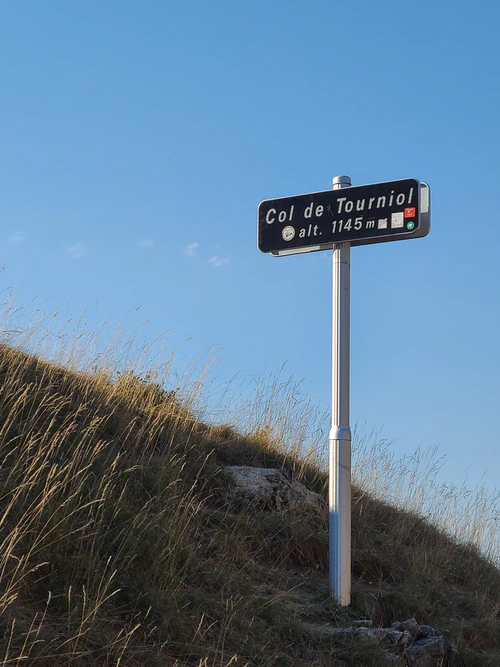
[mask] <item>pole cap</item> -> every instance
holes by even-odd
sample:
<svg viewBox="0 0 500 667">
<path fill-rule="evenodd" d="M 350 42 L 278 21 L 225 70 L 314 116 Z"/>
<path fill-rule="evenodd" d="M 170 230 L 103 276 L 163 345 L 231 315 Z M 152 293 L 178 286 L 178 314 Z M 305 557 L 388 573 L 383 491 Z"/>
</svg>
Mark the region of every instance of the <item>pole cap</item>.
<svg viewBox="0 0 500 667">
<path fill-rule="evenodd" d="M 338 175 L 340 176 L 335 176 L 332 181 L 332 188 L 335 189 L 339 189 L 347 187 L 349 187 L 352 185 L 350 177 L 345 175 Z"/>
</svg>

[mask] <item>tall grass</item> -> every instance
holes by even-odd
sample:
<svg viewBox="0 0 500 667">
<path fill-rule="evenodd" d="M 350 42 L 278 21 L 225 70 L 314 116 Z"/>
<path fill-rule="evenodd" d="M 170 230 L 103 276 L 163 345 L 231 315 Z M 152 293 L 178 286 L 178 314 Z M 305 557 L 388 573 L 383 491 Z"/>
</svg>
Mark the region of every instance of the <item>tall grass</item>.
<svg viewBox="0 0 500 667">
<path fill-rule="evenodd" d="M 419 449 L 410 456 L 397 457 L 392 442 L 380 438 L 377 433 L 358 427 L 354 432 L 353 483 L 373 496 L 407 512 L 422 517 L 462 544 L 474 546 L 495 564 L 500 565 L 500 492 L 479 485 L 473 489 L 469 489 L 465 481 L 459 485 L 443 481 L 446 473 L 446 457 L 440 454 L 438 447 L 430 447 L 426 450 Z"/>
<path fill-rule="evenodd" d="M 179 361 L 180 350 L 171 352 L 164 337 L 150 340 L 140 327 L 127 339 L 123 328 L 95 328 L 85 314 L 76 320 L 41 307 L 30 313 L 5 300 L 0 328 L 0 667 L 11 665 L 138 665 L 218 666 L 272 664 L 278 647 L 300 644 L 300 631 L 291 627 L 282 594 L 254 584 L 260 560 L 266 556 L 277 570 L 285 564 L 322 570 L 327 558 L 325 517 L 262 516 L 257 523 L 251 513 L 232 514 L 224 503 L 226 484 L 216 447 L 226 444 L 276 452 L 276 460 L 300 462 L 299 472 L 315 466 L 323 487 L 328 421 L 294 379 L 268 374 L 224 383 L 217 375 L 223 361 L 210 350 L 190 364 Z M 398 461 L 387 443 L 363 437 L 357 437 L 354 473 L 361 493 L 366 492 L 444 528 L 457 539 L 480 547 L 493 561 L 498 553 L 498 497 L 439 484 L 437 474 L 443 462 L 435 450 Z"/>
<path fill-rule="evenodd" d="M 113 383 L 100 373 L 94 376 L 72 373 L 7 346 L 0 347 L 1 420 L 0 437 L 0 625 L 8 639 L 0 657 L 0 665 L 17 664 L 108 664 L 119 665 L 125 652 L 130 652 L 127 664 L 145 664 L 154 660 L 147 637 L 156 634 L 155 651 L 168 632 L 157 628 L 150 609 L 163 607 L 162 597 L 177 614 L 185 602 L 186 577 L 195 575 L 198 565 L 196 550 L 202 484 L 198 484 L 201 471 L 210 471 L 205 465 L 206 454 L 191 457 L 191 469 L 186 473 L 191 436 L 198 426 L 173 393 L 168 393 L 124 371 Z M 49 590 L 43 613 L 29 613 Z M 148 583 L 141 594 L 141 580 Z M 173 633 L 182 636 L 182 628 Z"/>
<path fill-rule="evenodd" d="M 158 392 L 174 392 L 190 415 L 216 427 L 224 424 L 285 454 L 297 457 L 323 471 L 327 471 L 328 451 L 329 414 L 320 408 L 318 402 L 303 391 L 301 382 L 287 375 L 285 365 L 276 373 L 265 371 L 250 377 L 230 373 L 223 356 L 215 346 L 194 354 L 187 351 L 187 341 L 173 351 L 168 344 L 168 331 L 153 338 L 148 333 L 148 321 L 133 324 L 140 310 L 130 313 L 121 326 L 112 326 L 106 318 L 101 324 L 91 320 L 87 311 L 77 318 L 43 305 L 20 308 L 11 291 L 5 294 L 0 315 L 0 341 L 72 370 L 94 376 L 102 375 L 111 381 L 128 376 L 142 379 L 143 383 L 156 387 Z M 392 442 L 361 425 L 353 428 L 353 483 L 376 498 L 424 518 L 462 543 L 473 545 L 495 563 L 500 563 L 500 492 L 481 485 L 471 489 L 465 480 L 459 485 L 443 481 L 446 477 L 446 458 L 432 442 L 426 450 L 419 449 L 411 455 L 398 456 Z"/>
</svg>

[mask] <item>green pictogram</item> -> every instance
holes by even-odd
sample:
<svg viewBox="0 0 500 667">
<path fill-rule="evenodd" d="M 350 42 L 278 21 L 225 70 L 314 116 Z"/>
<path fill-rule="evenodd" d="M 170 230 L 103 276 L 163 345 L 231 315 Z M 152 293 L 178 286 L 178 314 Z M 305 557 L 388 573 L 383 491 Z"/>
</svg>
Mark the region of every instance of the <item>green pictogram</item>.
<svg viewBox="0 0 500 667">
<path fill-rule="evenodd" d="M 407 229 L 411 231 L 412 230 L 415 228 L 415 222 L 413 221 L 409 221 L 406 226 L 407 226 Z"/>
</svg>

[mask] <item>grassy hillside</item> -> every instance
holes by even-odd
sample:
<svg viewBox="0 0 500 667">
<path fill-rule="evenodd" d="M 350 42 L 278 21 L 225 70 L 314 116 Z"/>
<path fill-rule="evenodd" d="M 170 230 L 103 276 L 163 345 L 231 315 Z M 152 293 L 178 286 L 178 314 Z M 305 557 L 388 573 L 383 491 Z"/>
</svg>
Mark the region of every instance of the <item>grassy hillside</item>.
<svg viewBox="0 0 500 667">
<path fill-rule="evenodd" d="M 326 512 L 296 511 L 267 512 L 228 503 L 230 484 L 223 465 L 278 466 L 313 490 L 326 494 L 327 480 L 323 471 L 295 455 L 282 451 L 264 430 L 243 437 L 229 426 L 211 426 L 198 421 L 187 399 L 129 371 L 112 380 L 106 372 L 76 373 L 4 345 L 0 349 L 0 665 L 73 666 L 227 666 L 232 665 L 363 666 L 383 664 L 376 649 L 360 645 L 341 649 L 314 628 L 328 619 L 347 625 L 354 618 L 372 618 L 378 626 L 413 617 L 446 633 L 454 643 L 453 666 L 500 666 L 500 571 L 473 547 L 461 545 L 415 514 L 396 509 L 358 489 L 353 489 L 353 604 L 348 610 L 335 608 L 327 593 L 328 529 Z"/>
</svg>

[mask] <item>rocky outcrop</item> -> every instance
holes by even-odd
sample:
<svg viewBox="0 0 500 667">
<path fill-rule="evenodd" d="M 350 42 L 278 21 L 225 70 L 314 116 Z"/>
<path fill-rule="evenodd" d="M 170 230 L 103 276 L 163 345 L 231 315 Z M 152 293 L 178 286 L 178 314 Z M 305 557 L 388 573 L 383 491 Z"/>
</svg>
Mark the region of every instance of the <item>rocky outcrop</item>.
<svg viewBox="0 0 500 667">
<path fill-rule="evenodd" d="M 323 509 L 325 505 L 323 498 L 318 494 L 309 490 L 302 484 L 295 480 L 289 480 L 278 468 L 259 468 L 247 466 L 225 466 L 224 470 L 232 479 L 234 485 L 231 491 L 231 501 L 235 503 L 248 502 L 254 503 L 264 510 L 278 511 L 295 506 L 317 510 Z"/>
<path fill-rule="evenodd" d="M 337 642 L 345 645 L 356 640 L 360 640 L 377 644 L 383 649 L 387 651 L 387 665 L 393 665 L 397 667 L 444 667 L 448 664 L 451 651 L 451 644 L 438 631 L 427 625 L 419 625 L 413 618 L 406 621 L 393 623 L 390 628 L 374 628 L 371 621 L 357 621 L 352 627 L 344 628 L 325 627 L 324 632 L 333 638 Z"/>
</svg>

